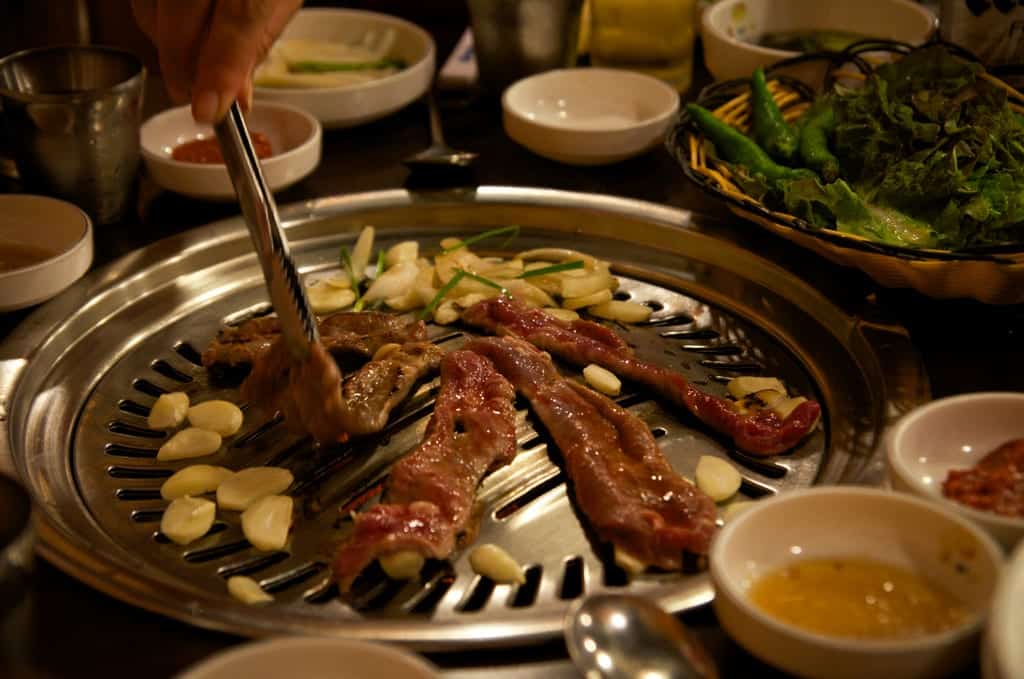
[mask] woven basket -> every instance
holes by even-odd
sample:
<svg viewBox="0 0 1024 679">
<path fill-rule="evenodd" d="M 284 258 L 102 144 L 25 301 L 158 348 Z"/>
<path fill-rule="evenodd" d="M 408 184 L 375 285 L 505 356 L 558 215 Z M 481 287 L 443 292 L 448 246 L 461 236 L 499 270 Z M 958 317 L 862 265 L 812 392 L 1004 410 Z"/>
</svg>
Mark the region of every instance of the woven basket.
<svg viewBox="0 0 1024 679">
<path fill-rule="evenodd" d="M 1024 245 L 1000 246 L 968 251 L 917 249 L 886 244 L 859 236 L 817 227 L 794 215 L 772 210 L 744 192 L 734 181 L 727 166 L 706 153 L 703 135 L 683 110 L 666 137 L 667 148 L 680 164 L 687 176 L 705 190 L 724 200 L 733 212 L 838 264 L 860 269 L 882 286 L 914 289 L 933 298 L 972 298 L 989 304 L 1012 304 L 1024 302 Z M 845 53 L 803 55 L 777 64 L 768 71 L 769 89 L 787 121 L 793 122 L 808 109 L 815 95 L 805 84 L 777 73 L 797 63 L 819 60 L 829 62 L 823 87 L 828 89 L 837 79 L 847 84 L 865 80 L 873 67 L 886 60 L 877 58 L 881 53 L 906 54 L 913 48 L 886 40 L 854 45 Z M 750 131 L 750 89 L 748 80 L 734 80 L 715 84 L 702 91 L 697 102 L 747 135 Z M 1024 113 L 1024 95 L 989 73 L 981 76 L 1006 90 L 1015 109 Z"/>
</svg>

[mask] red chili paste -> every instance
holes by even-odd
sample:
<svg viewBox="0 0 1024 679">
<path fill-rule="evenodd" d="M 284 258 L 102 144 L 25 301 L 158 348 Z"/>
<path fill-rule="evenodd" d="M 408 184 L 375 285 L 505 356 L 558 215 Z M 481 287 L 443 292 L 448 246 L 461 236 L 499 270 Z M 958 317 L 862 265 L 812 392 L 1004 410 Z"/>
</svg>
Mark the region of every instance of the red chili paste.
<svg viewBox="0 0 1024 679">
<path fill-rule="evenodd" d="M 1007 442 L 985 456 L 971 469 L 950 471 L 943 485 L 943 494 L 949 498 L 978 509 L 1012 517 L 1024 517 L 1024 438 Z"/>
</svg>

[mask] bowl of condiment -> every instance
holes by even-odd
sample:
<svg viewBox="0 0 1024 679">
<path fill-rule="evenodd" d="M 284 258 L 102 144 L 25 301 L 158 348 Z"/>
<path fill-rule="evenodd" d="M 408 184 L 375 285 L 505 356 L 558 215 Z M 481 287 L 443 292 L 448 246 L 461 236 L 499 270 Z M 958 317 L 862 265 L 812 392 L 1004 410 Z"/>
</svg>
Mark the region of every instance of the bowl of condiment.
<svg viewBox="0 0 1024 679">
<path fill-rule="evenodd" d="M 656 78 L 626 70 L 602 68 L 573 68 L 550 71 L 522 79 L 505 90 L 502 99 L 504 129 L 511 138 L 537 154 L 555 161 L 573 165 L 602 165 L 618 162 L 645 152 L 660 144 L 679 107 L 679 95 L 673 88 Z"/>
<path fill-rule="evenodd" d="M 971 661 L 975 654 L 978 638 L 1000 571 L 1003 553 L 989 535 L 945 506 L 903 494 L 863 487 L 822 487 L 783 494 L 757 503 L 726 524 L 711 546 L 710 571 L 716 590 L 714 609 L 725 631 L 755 656 L 793 674 L 824 679 L 881 676 L 891 679 L 947 676 Z"/>
<path fill-rule="evenodd" d="M 159 113 L 145 122 L 140 131 L 142 155 L 151 178 L 163 188 L 196 198 L 214 200 L 234 200 L 235 193 L 211 125 L 196 123 L 189 107 L 183 106 Z M 245 117 L 265 180 L 271 190 L 275 192 L 288 188 L 310 174 L 321 161 L 322 127 L 315 118 L 299 108 L 281 103 L 256 102 Z"/>
<path fill-rule="evenodd" d="M 924 497 L 947 506 L 980 525 L 1009 550 L 1024 536 L 1024 393 L 1004 392 L 980 392 L 940 399 L 918 408 L 902 418 L 888 433 L 885 443 L 891 483 L 895 489 Z"/>
<path fill-rule="evenodd" d="M 91 220 L 80 208 L 68 202 L 44 196 L 21 194 L 0 195 L 0 312 L 14 310 L 38 304 L 55 296 L 81 277 L 90 267 L 93 257 L 93 233 Z"/>
<path fill-rule="evenodd" d="M 422 96 L 430 85 L 434 76 L 436 46 L 426 30 L 400 18 L 375 12 L 347 9 L 311 8 L 301 10 L 295 15 L 254 75 L 256 101 L 289 103 L 308 111 L 328 129 L 351 127 L 390 115 Z"/>
<path fill-rule="evenodd" d="M 719 0 L 703 12 L 701 29 L 705 63 L 717 81 L 749 77 L 757 67 L 764 67 L 806 52 L 832 51 L 841 52 L 853 43 L 866 39 L 890 39 L 916 46 L 925 42 L 935 33 L 937 22 L 935 15 L 919 3 L 908 0 L 861 0 L 857 2 L 822 3 L 816 0 Z M 813 64 L 804 68 L 796 67 L 786 72 L 816 87 L 822 81 L 820 65 Z"/>
</svg>

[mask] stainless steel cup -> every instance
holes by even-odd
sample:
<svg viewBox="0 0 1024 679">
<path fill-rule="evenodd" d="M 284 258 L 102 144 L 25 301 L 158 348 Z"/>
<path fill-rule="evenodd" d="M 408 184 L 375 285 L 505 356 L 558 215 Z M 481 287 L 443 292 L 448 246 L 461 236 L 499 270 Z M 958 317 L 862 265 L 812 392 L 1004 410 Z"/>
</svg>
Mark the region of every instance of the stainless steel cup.
<svg viewBox="0 0 1024 679">
<path fill-rule="evenodd" d="M 468 0 L 481 90 L 491 94 L 499 94 L 511 83 L 525 76 L 553 69 L 570 67 L 575 64 L 582 6 L 584 0 Z"/>
<path fill-rule="evenodd" d="M 130 204 L 139 164 L 139 139 L 145 71 L 141 61 L 129 52 L 110 48 L 84 45 L 39 48 L 16 53 L 0 60 L 0 94 L 7 145 L 13 152 L 18 172 L 27 190 L 60 197 L 80 205 L 98 223 L 107 223 L 119 220 Z"/>
</svg>

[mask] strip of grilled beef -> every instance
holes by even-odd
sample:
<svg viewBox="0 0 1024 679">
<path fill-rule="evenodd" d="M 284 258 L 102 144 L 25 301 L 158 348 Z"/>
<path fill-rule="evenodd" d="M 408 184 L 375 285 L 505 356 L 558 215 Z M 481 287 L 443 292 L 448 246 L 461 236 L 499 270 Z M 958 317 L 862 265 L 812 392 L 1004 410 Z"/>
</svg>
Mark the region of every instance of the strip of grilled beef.
<svg viewBox="0 0 1024 679">
<path fill-rule="evenodd" d="M 599 393 L 561 377 L 549 356 L 525 341 L 512 337 L 475 339 L 463 347 L 488 358 L 526 399 L 553 439 L 562 456 L 577 505 L 600 538 L 643 563 L 667 570 L 680 570 L 684 552 L 706 554 L 715 530 L 716 506 L 708 496 L 674 471 L 659 449 L 646 423 Z"/>
<path fill-rule="evenodd" d="M 577 320 L 570 323 L 555 318 L 540 309 L 531 309 L 522 302 L 509 297 L 498 297 L 480 302 L 463 312 L 464 322 L 500 336 L 510 335 L 522 338 L 540 348 L 576 365 L 599 364 L 623 378 L 642 384 L 688 411 L 715 430 L 731 437 L 738 448 L 755 455 L 770 455 L 790 449 L 812 431 L 819 420 L 821 409 L 817 402 L 809 400 L 796 407 L 784 420 L 768 408 L 749 414 L 740 414 L 727 399 L 705 392 L 690 384 L 684 376 L 670 369 L 638 359 L 622 339 L 611 330 L 591 321 Z"/>
<path fill-rule="evenodd" d="M 325 443 L 341 442 L 352 436 L 380 432 L 384 427 L 393 409 L 406 398 L 419 380 L 437 370 L 444 352 L 429 342 L 410 342 L 397 347 L 385 356 L 369 361 L 342 383 L 340 368 L 322 345 L 314 345 L 308 358 L 301 362 L 294 361 L 288 352 L 282 337 L 278 337 L 266 352 L 257 356 L 252 369 L 241 388 L 242 398 L 269 412 L 281 412 L 290 428 L 310 434 L 318 441 Z"/>
<path fill-rule="evenodd" d="M 387 481 L 383 502 L 354 516 L 355 524 L 352 534 L 338 549 L 334 562 L 335 577 L 344 591 L 354 578 L 380 556 L 402 551 L 412 551 L 426 558 L 444 559 L 454 550 L 457 537 L 467 530 L 480 481 L 488 473 L 511 462 L 516 453 L 514 391 L 508 381 L 498 374 L 485 358 L 467 351 L 457 351 L 447 354 L 441 364 L 441 387 L 423 439 L 418 447 L 394 466 Z"/>
<path fill-rule="evenodd" d="M 427 340 L 426 325 L 421 321 L 410 322 L 392 314 L 377 312 L 341 312 L 321 319 L 318 324 L 321 341 L 325 349 L 339 361 L 347 358 L 370 359 L 381 346 L 390 343 L 423 342 Z M 204 367 L 248 368 L 260 356 L 266 353 L 280 334 L 280 326 L 277 317 L 262 317 L 248 320 L 235 327 L 224 327 L 201 355 Z"/>
</svg>

